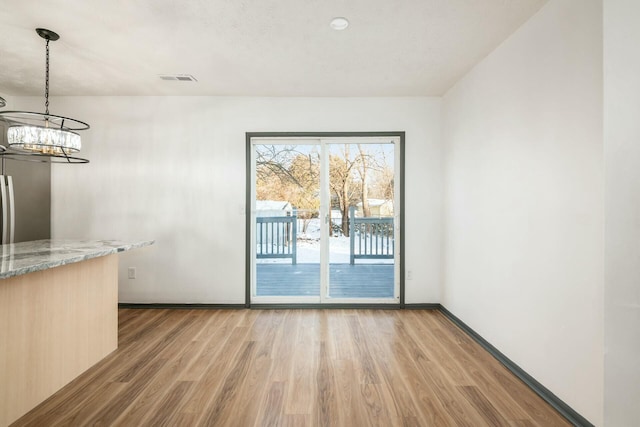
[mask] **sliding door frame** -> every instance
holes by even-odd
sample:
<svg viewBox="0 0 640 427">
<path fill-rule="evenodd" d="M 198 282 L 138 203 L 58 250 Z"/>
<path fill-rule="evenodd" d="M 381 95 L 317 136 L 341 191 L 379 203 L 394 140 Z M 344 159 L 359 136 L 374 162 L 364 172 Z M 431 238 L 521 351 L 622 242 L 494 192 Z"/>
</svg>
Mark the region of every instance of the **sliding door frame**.
<svg viewBox="0 0 640 427">
<path fill-rule="evenodd" d="M 404 245 L 405 237 L 404 232 L 405 164 L 405 131 L 390 131 L 388 132 L 246 132 L 246 168 L 245 241 L 245 308 L 282 308 L 293 307 L 320 308 L 405 308 L 405 286 Z M 351 138 L 353 137 L 367 138 L 386 137 L 398 138 L 399 142 L 399 158 L 400 170 L 395 173 L 400 180 L 399 191 L 399 202 L 400 206 L 399 221 L 399 256 L 396 261 L 399 265 L 399 303 L 388 304 L 384 303 L 379 304 L 345 303 L 277 304 L 251 304 L 252 262 L 252 245 L 253 245 L 251 229 L 252 225 L 252 167 L 252 138 L 259 138 Z"/>
</svg>

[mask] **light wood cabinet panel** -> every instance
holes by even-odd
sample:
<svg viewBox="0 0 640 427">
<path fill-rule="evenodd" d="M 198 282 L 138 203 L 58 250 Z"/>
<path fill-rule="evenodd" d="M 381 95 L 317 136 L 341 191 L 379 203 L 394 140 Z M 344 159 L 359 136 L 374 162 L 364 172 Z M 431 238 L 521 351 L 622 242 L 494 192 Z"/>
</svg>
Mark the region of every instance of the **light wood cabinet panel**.
<svg viewBox="0 0 640 427">
<path fill-rule="evenodd" d="M 117 348 L 118 342 L 117 300 L 118 296 L 118 257 L 114 254 L 1 280 L 0 281 L 0 426 L 5 426 L 14 421 L 54 393 Z"/>
</svg>

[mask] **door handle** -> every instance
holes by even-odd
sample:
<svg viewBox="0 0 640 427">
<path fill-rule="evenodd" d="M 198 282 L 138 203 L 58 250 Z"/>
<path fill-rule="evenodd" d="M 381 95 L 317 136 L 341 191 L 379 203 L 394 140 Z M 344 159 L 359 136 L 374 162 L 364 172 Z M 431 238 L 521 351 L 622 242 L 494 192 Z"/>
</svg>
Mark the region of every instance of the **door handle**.
<svg viewBox="0 0 640 427">
<path fill-rule="evenodd" d="M 2 239 L 1 241 L 3 245 L 8 243 L 7 229 L 8 225 L 7 216 L 8 209 L 7 208 L 7 202 L 6 181 L 4 175 L 0 175 L 0 202 L 2 205 Z"/>
<path fill-rule="evenodd" d="M 7 176 L 8 197 L 9 201 L 9 243 L 12 244 L 14 243 L 15 229 L 15 215 L 14 190 L 12 176 Z"/>
</svg>

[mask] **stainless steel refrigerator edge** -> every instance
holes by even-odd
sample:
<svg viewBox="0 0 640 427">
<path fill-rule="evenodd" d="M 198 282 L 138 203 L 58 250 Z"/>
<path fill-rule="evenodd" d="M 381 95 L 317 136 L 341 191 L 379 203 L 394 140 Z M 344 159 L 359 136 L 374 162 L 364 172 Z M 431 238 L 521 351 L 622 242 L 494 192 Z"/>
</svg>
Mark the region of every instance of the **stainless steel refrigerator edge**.
<svg viewBox="0 0 640 427">
<path fill-rule="evenodd" d="M 20 161 L 4 159 L 4 176 L 12 176 L 14 195 L 14 225 L 14 243 L 51 238 L 51 163 Z M 0 121 L 0 142 L 6 146 L 6 124 Z M 5 227 L 0 226 L 0 234 Z M 0 215 L 0 223 L 4 215 Z M 8 226 L 7 232 L 10 233 Z"/>
</svg>

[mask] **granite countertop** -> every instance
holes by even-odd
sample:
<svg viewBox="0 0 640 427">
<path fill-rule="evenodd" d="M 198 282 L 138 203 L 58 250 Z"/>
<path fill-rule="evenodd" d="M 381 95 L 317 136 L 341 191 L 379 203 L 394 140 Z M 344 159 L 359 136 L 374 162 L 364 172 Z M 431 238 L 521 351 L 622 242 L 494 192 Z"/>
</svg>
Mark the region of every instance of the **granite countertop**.
<svg viewBox="0 0 640 427">
<path fill-rule="evenodd" d="M 4 245 L 0 245 L 0 279 L 12 277 L 65 265 L 146 246 L 152 245 L 154 240 L 140 241 L 94 240 L 56 240 L 40 240 Z"/>
</svg>

